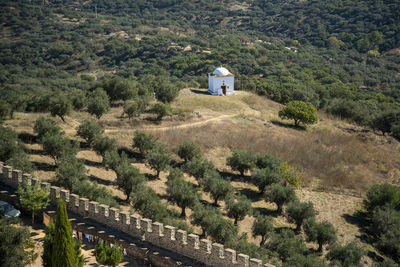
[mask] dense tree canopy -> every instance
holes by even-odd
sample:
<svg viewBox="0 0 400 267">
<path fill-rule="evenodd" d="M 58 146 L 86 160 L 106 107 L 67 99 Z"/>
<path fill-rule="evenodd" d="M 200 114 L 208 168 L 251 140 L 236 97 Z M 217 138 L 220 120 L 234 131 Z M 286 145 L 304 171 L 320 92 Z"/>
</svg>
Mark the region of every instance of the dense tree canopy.
<svg viewBox="0 0 400 267">
<path fill-rule="evenodd" d="M 292 101 L 288 103 L 287 103 L 285 107 L 280 111 L 279 112 L 279 117 L 286 119 L 293 119 L 297 127 L 300 123 L 305 124 L 313 124 L 317 122 L 317 116 L 315 107 L 310 103 L 308 103 L 301 101 Z"/>
</svg>

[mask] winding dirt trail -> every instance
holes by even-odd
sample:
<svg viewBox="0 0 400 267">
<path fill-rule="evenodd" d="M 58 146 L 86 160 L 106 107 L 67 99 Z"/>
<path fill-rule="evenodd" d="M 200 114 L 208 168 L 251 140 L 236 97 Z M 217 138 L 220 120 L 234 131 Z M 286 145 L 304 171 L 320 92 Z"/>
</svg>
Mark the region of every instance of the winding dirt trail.
<svg viewBox="0 0 400 267">
<path fill-rule="evenodd" d="M 199 121 L 186 123 L 178 125 L 167 126 L 159 127 L 140 127 L 140 130 L 157 131 L 164 131 L 172 129 L 183 129 L 193 127 L 201 126 L 206 124 L 210 122 L 220 121 L 226 119 L 231 118 L 239 114 L 231 114 L 229 115 L 223 115 Z M 135 129 L 121 128 L 123 129 L 120 128 L 116 129 L 106 129 L 105 132 L 106 133 L 122 132 L 121 131 L 127 132 L 131 131 L 133 132 L 137 130 L 135 127 Z"/>
</svg>

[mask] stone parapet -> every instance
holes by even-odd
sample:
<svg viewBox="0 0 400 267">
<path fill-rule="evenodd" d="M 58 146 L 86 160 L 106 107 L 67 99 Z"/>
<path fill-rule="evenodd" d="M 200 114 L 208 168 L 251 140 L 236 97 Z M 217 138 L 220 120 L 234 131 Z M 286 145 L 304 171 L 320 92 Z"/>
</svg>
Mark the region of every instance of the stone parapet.
<svg viewBox="0 0 400 267">
<path fill-rule="evenodd" d="M 183 230 L 179 230 L 172 226 L 166 225 L 159 222 L 152 222 L 152 220 L 146 218 L 142 218 L 138 215 L 132 215 L 127 212 L 123 212 L 118 209 L 81 197 L 57 186 L 52 186 L 48 183 L 42 182 L 28 174 L 24 174 L 20 171 L 14 170 L 9 166 L 5 166 L 3 162 L 0 162 L 0 181 L 12 187 L 16 188 L 26 182 L 33 185 L 38 183 L 41 187 L 49 189 L 49 194 L 51 201 L 55 204 L 61 198 L 66 204 L 67 209 L 84 217 L 90 218 L 107 226 L 125 233 L 135 238 L 144 240 L 161 248 L 169 250 L 212 266 L 224 266 L 265 267 L 273 267 L 273 265 L 267 264 L 263 265 L 261 260 L 251 258 L 247 255 L 239 254 L 234 250 L 225 247 L 221 244 L 213 243 L 209 240 L 205 239 L 200 239 L 199 235 L 189 234 Z"/>
</svg>

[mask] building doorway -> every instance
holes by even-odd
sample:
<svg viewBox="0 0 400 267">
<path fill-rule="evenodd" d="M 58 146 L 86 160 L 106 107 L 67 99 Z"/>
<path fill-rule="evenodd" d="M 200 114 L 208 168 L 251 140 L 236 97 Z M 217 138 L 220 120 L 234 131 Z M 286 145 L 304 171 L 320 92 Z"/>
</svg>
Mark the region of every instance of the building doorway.
<svg viewBox="0 0 400 267">
<path fill-rule="evenodd" d="M 227 87 L 226 85 L 222 85 L 221 87 L 223 95 L 226 95 L 226 91 Z"/>
</svg>

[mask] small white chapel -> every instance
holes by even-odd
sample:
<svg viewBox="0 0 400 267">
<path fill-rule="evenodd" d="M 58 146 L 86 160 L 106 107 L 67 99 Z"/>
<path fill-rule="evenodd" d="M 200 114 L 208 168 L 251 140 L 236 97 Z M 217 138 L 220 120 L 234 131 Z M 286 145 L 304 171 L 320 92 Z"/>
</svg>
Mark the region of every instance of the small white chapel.
<svg viewBox="0 0 400 267">
<path fill-rule="evenodd" d="M 208 92 L 213 95 L 231 95 L 235 94 L 234 89 L 234 76 L 230 71 L 223 67 L 217 67 L 213 72 L 208 74 L 208 83 L 209 85 Z"/>
</svg>

